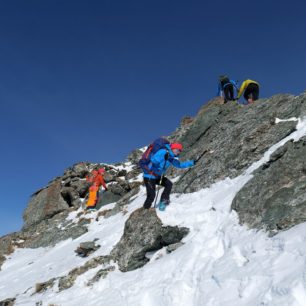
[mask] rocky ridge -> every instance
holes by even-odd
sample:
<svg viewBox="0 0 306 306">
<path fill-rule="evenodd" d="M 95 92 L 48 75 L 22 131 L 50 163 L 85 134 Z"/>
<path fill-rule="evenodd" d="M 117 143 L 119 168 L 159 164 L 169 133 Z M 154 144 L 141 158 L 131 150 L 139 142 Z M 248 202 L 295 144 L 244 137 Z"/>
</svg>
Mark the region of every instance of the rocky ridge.
<svg viewBox="0 0 306 306">
<path fill-rule="evenodd" d="M 277 95 L 267 99 L 262 99 L 251 105 L 243 107 L 234 103 L 222 104 L 222 99 L 217 98 L 204 105 L 194 118 L 184 118 L 179 128 L 168 138 L 183 143 L 185 149 L 181 159 L 197 159 L 196 166 L 188 170 L 170 170 L 169 176 L 180 177 L 174 185 L 174 191 L 180 193 L 195 192 L 227 177 L 233 178 L 243 173 L 253 162 L 258 161 L 271 146 L 295 131 L 297 122 L 287 121 L 276 124 L 275 118 L 287 119 L 292 117 L 301 118 L 306 115 L 306 93 L 299 96 L 285 95 Z M 44 188 L 34 193 L 24 213 L 24 226 L 21 231 L 0 238 L 0 268 L 6 257 L 17 247 L 33 248 L 51 246 L 70 237 L 74 239 L 84 234 L 92 220 L 83 213 L 77 225 L 67 218 L 68 214 L 81 206 L 89 187 L 84 178 L 92 169 L 102 166 L 107 170 L 106 180 L 110 191 L 105 193 L 98 204 L 98 208 L 108 203 L 117 202 L 113 209 L 101 213 L 100 217 L 106 218 L 118 213 L 125 213 L 125 208 L 133 197 L 137 196 L 141 182 L 137 162 L 142 154 L 141 150 L 135 150 L 128 157 L 126 162 L 114 165 L 86 163 L 79 163 L 66 170 L 62 176 L 54 179 Z M 233 201 L 232 208 L 237 211 L 241 222 L 253 228 L 264 229 L 273 234 L 291 227 L 306 220 L 304 180 L 306 173 L 304 160 L 306 141 L 303 137 L 299 142 L 288 142 L 271 156 L 270 161 L 254 173 L 254 177 L 242 188 Z M 140 209 L 131 214 L 125 225 L 124 234 L 107 259 L 101 258 L 101 269 L 94 279 L 105 277 L 118 264 L 120 271 L 128 271 L 141 267 L 149 260 L 146 256 L 147 252 L 165 247 L 174 249 L 188 232 L 187 228 L 163 227 L 155 212 Z M 90 262 L 86 268 L 74 271 L 61 278 L 61 282 L 68 283 L 61 288 L 69 287 L 75 278 L 92 266 Z M 94 261 L 93 266 L 100 265 L 100 258 Z M 55 280 L 48 280 L 47 285 L 52 286 Z"/>
</svg>

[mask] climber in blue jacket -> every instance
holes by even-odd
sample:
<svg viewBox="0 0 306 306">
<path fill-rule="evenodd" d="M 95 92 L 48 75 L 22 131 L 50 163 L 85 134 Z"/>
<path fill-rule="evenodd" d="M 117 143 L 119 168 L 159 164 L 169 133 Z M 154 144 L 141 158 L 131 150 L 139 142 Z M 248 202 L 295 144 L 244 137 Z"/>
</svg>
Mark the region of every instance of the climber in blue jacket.
<svg viewBox="0 0 306 306">
<path fill-rule="evenodd" d="M 226 103 L 229 101 L 233 101 L 235 100 L 234 95 L 234 89 L 235 87 L 237 94 L 239 90 L 237 82 L 228 78 L 228 76 L 224 75 L 222 75 L 219 77 L 217 97 L 218 96 L 224 96 L 224 103 Z"/>
<path fill-rule="evenodd" d="M 172 182 L 167 178 L 164 175 L 169 167 L 172 165 L 177 168 L 188 168 L 194 166 L 195 161 L 191 160 L 183 162 L 180 162 L 178 158 L 179 154 L 183 151 L 183 146 L 179 143 L 171 143 L 173 144 L 168 144 L 163 148 L 159 150 L 151 157 L 150 162 L 147 167 L 147 169 L 143 169 L 144 173 L 143 177 L 147 192 L 147 197 L 143 206 L 146 210 L 150 208 L 155 198 L 156 189 L 156 185 L 160 185 L 165 187 L 160 200 L 159 206 L 162 211 L 161 207 L 164 207 L 170 203 L 170 200 L 169 200 L 172 187 Z"/>
</svg>

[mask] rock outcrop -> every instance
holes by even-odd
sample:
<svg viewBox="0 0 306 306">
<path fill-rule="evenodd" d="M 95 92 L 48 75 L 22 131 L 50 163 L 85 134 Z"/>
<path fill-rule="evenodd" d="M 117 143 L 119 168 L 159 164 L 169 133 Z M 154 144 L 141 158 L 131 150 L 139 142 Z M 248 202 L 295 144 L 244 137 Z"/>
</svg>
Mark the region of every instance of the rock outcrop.
<svg viewBox="0 0 306 306">
<path fill-rule="evenodd" d="M 292 117 L 300 117 L 306 115 L 306 94 L 302 94 L 301 96 L 295 97 L 291 95 L 279 95 L 266 99 L 259 100 L 255 103 L 244 107 L 235 103 L 220 104 L 218 99 L 214 100 L 200 110 L 197 115 L 187 128 L 177 134 L 177 140 L 182 142 L 185 148 L 182 159 L 198 159 L 197 165 L 191 169 L 183 172 L 181 170 L 172 172 L 173 175 L 181 175 L 180 179 L 176 184 L 174 188 L 175 192 L 193 192 L 212 184 L 227 177 L 235 177 L 239 175 L 251 164 L 260 159 L 265 151 L 274 144 L 278 142 L 294 131 L 296 126 L 296 122 L 283 122 L 279 124 L 275 125 L 275 119 L 278 118 L 284 119 Z"/>
<path fill-rule="evenodd" d="M 114 260 L 118 262 L 119 269 L 124 272 L 139 268 L 145 265 L 149 260 L 146 256 L 147 252 L 155 251 L 160 249 L 165 246 L 180 242 L 188 233 L 190 229 L 169 226 L 163 227 L 161 221 L 156 214 L 155 210 L 152 209 L 148 210 L 140 208 L 133 212 L 125 224 L 124 233 L 121 239 L 111 252 L 111 255 Z"/>
<path fill-rule="evenodd" d="M 250 227 L 260 229 L 268 230 L 271 234 L 276 233 L 280 230 L 288 229 L 295 225 L 306 221 L 306 137 L 302 137 L 298 142 L 289 141 L 272 154 L 269 161 L 254 173 L 254 177 L 244 186 L 236 196 L 232 204 L 232 208 L 237 211 L 241 223 L 246 224 Z"/>
<path fill-rule="evenodd" d="M 24 217 L 24 229 L 28 228 L 33 225 L 35 225 L 42 221 L 50 218 L 59 213 L 69 209 L 69 206 L 63 198 L 61 194 L 61 180 L 57 180 L 53 182 L 52 181 L 51 185 L 41 191 L 32 198 L 24 212 L 23 219 Z"/>
</svg>

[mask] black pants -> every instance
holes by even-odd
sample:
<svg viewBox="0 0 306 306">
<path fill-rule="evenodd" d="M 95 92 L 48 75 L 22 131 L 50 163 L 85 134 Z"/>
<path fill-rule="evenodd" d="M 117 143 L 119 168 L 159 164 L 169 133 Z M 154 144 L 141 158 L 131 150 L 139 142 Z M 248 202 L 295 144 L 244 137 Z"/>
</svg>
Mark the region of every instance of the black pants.
<svg viewBox="0 0 306 306">
<path fill-rule="evenodd" d="M 225 86 L 223 90 L 224 92 L 224 98 L 225 102 L 234 100 L 234 90 L 233 85 L 229 84 Z"/>
<path fill-rule="evenodd" d="M 252 99 L 253 101 L 258 100 L 259 96 L 259 87 L 258 85 L 254 83 L 250 83 L 245 90 L 244 95 L 245 100 Z"/>
<path fill-rule="evenodd" d="M 156 190 L 156 185 L 160 185 L 164 187 L 165 187 L 163 192 L 161 196 L 161 201 L 165 201 L 165 202 L 169 203 L 169 200 L 172 187 L 172 183 L 168 178 L 164 177 L 163 177 L 161 182 L 160 183 L 160 178 L 152 179 L 144 178 L 144 182 L 146 187 L 147 195 L 146 201 L 145 202 L 143 206 L 144 208 L 149 209 L 151 206 L 155 198 Z"/>
</svg>

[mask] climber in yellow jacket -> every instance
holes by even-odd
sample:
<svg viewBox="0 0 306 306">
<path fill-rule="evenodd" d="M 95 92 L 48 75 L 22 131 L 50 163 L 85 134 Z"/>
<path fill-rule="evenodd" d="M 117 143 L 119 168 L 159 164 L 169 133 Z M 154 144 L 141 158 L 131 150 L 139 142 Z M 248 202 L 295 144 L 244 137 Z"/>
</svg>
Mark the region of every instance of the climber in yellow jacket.
<svg viewBox="0 0 306 306">
<path fill-rule="evenodd" d="M 240 98 L 243 92 L 244 92 L 244 95 L 243 95 L 248 104 L 252 103 L 259 98 L 259 83 L 253 80 L 247 79 L 242 84 L 239 90 L 237 98 L 238 99 Z"/>
</svg>

